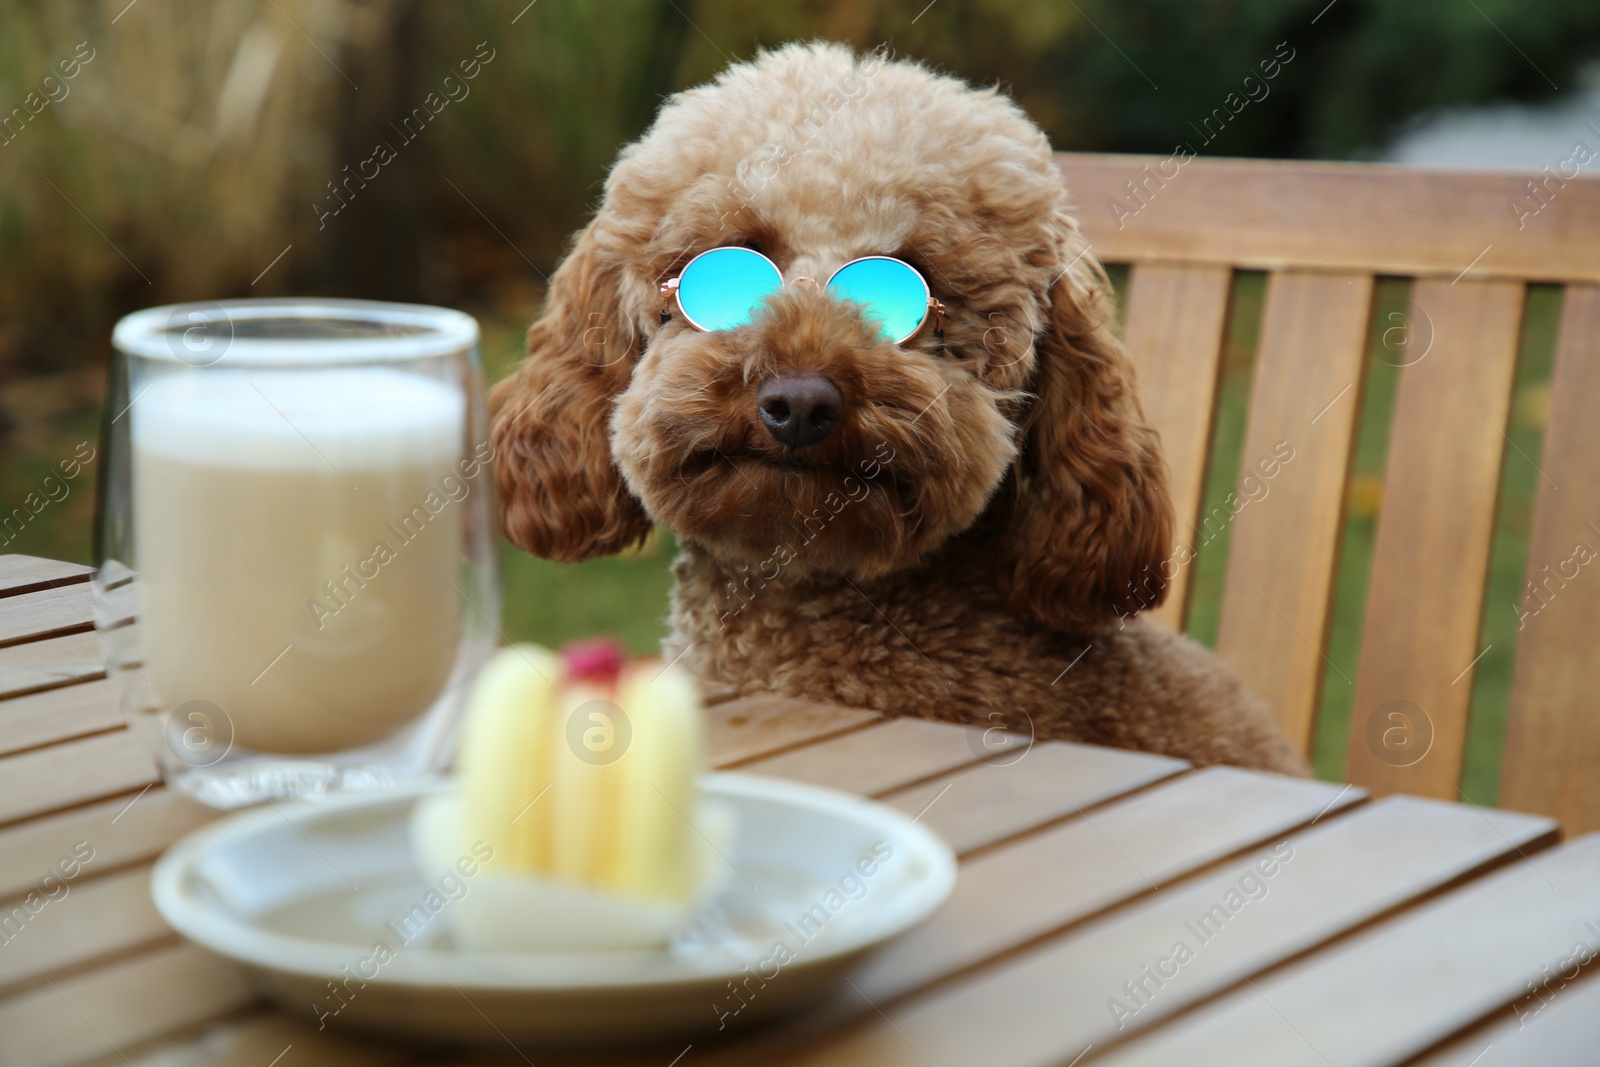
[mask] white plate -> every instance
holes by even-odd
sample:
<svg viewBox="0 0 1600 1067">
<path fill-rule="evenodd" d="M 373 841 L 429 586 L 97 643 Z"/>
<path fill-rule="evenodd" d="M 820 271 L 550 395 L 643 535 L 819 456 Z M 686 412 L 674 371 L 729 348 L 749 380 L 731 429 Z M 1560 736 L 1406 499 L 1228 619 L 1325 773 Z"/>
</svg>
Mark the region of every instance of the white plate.
<svg viewBox="0 0 1600 1067">
<path fill-rule="evenodd" d="M 702 778 L 703 793 L 734 808 L 740 830 L 729 858 L 734 869 L 710 909 L 669 950 L 560 953 L 465 951 L 454 946 L 445 910 L 472 891 L 472 878 L 428 879 L 418 872 L 408 841 L 408 819 L 421 791 L 276 805 L 227 817 L 179 840 L 157 864 L 151 882 L 156 905 L 167 922 L 190 940 L 243 965 L 260 990 L 290 1013 L 318 1025 L 503 1045 L 504 1038 L 549 1046 L 608 1045 L 674 1039 L 789 1012 L 825 997 L 863 955 L 923 921 L 947 899 L 955 881 L 955 857 L 944 842 L 894 809 L 831 790 L 766 777 L 721 773 Z"/>
</svg>

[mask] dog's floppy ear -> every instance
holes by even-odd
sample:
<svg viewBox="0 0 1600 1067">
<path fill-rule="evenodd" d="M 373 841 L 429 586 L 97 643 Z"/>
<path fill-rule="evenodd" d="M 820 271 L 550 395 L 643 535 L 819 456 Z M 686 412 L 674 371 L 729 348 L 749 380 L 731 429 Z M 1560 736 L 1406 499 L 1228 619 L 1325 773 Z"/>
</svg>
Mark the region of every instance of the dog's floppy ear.
<svg viewBox="0 0 1600 1067">
<path fill-rule="evenodd" d="M 1047 320 L 1035 342 L 1034 397 L 1021 425 L 1024 438 L 1017 480 L 1018 493 L 1002 543 L 1000 579 L 1014 611 L 1047 626 L 1069 632 L 1093 631 L 1122 616 L 1158 605 L 1165 597 L 1173 512 L 1157 434 L 1145 421 L 1135 390 L 1133 369 L 1111 327 L 1112 307 L 1109 283 L 1072 225 L 1065 222 L 1060 263 L 1070 264 L 1052 284 Z"/>
<path fill-rule="evenodd" d="M 615 552 L 644 539 L 652 526 L 640 503 L 630 493 L 612 459 L 608 430 L 614 396 L 626 388 L 635 358 L 636 334 L 621 309 L 619 267 L 601 265 L 592 224 L 579 234 L 575 247 L 552 277 L 545 312 L 528 332 L 527 356 L 512 375 L 494 387 L 489 403 L 503 531 L 510 540 L 524 550 L 555 561 L 577 561 Z"/>
</svg>

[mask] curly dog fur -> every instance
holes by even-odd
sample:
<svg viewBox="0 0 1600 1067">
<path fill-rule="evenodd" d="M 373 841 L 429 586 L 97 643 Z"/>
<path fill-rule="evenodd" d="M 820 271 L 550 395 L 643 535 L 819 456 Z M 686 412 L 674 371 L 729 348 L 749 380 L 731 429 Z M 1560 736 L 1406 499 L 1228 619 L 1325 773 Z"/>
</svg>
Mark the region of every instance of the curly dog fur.
<svg viewBox="0 0 1600 1067">
<path fill-rule="evenodd" d="M 1130 364 L 1114 334 L 1111 289 L 1077 229 L 1046 136 L 1009 100 L 913 65 L 830 45 L 790 46 L 728 69 L 711 85 L 677 94 L 611 170 L 600 207 L 553 278 L 546 311 L 528 332 L 528 357 L 491 397 L 504 530 L 517 546 L 565 562 L 615 552 L 641 540 L 658 521 L 680 539 L 668 655 L 678 655 L 705 682 L 960 722 L 1001 723 L 1037 735 L 1304 774 L 1304 764 L 1224 661 L 1137 613 L 1164 597 L 1173 517 L 1157 435 L 1143 419 Z M 928 329 L 900 346 L 879 339 L 860 308 L 806 284 L 785 284 L 745 327 L 708 333 L 662 315 L 661 285 L 698 252 L 728 243 L 755 247 L 779 264 L 787 282 L 820 278 L 860 255 L 890 254 L 916 265 L 948 309 L 942 339 Z M 804 372 L 827 377 L 845 398 L 839 424 L 819 442 L 792 448 L 762 426 L 755 391 L 771 377 Z"/>
</svg>

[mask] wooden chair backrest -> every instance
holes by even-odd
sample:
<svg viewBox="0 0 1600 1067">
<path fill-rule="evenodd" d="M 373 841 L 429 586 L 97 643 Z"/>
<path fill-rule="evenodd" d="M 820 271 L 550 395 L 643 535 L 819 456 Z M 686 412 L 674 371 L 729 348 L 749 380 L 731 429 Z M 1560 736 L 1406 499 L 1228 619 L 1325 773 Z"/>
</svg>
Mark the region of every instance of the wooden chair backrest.
<svg viewBox="0 0 1600 1067">
<path fill-rule="evenodd" d="M 1528 560 L 1528 579 L 1546 583 L 1580 546 L 1600 550 L 1600 179 L 1534 174 L 1432 172 L 1394 166 L 1063 154 L 1057 157 L 1084 232 L 1101 262 L 1130 266 L 1124 327 L 1147 414 L 1164 437 L 1183 541 L 1199 522 L 1234 271 L 1269 271 L 1242 455 L 1249 465 L 1286 441 L 1296 456 L 1272 485 L 1270 506 L 1246 507 L 1235 516 L 1216 644 L 1271 704 L 1291 738 L 1309 753 L 1327 659 L 1326 650 L 1377 276 L 1414 278 L 1409 318 L 1427 355 L 1409 355 L 1399 377 L 1352 710 L 1347 777 L 1370 789 L 1458 799 L 1485 587 L 1528 282 L 1565 286 Z M 1569 575 L 1519 637 L 1499 804 L 1558 817 L 1570 834 L 1600 827 L 1600 573 Z M 1432 749 L 1409 767 L 1380 759 L 1365 739 L 1371 718 L 1392 699 L 1423 708 L 1433 727 Z M 1176 627 L 1184 624 L 1194 568 L 1184 567 L 1158 615 Z"/>
</svg>

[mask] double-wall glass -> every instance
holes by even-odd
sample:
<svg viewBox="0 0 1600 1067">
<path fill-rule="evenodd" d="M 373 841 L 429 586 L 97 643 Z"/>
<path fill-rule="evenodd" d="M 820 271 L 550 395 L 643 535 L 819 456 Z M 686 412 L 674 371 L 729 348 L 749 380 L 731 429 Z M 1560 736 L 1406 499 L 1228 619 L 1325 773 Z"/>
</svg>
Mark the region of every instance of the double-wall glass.
<svg viewBox="0 0 1600 1067">
<path fill-rule="evenodd" d="M 141 310 L 118 323 L 107 411 L 107 444 L 97 541 L 96 622 L 123 708 L 135 730 L 145 735 L 170 785 L 224 809 L 279 798 L 397 786 L 436 775 L 449 761 L 465 687 L 494 642 L 498 616 L 492 469 L 474 319 L 439 308 L 358 301 L 285 299 L 186 305 Z"/>
</svg>

